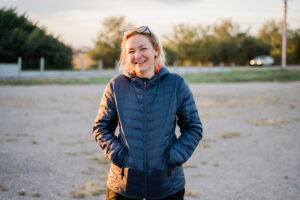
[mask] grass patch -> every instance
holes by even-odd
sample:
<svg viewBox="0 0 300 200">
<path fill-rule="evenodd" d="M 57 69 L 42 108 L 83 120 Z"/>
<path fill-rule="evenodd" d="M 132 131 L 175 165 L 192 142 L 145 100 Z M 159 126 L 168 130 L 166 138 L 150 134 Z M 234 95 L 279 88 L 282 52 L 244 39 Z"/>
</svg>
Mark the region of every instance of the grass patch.
<svg viewBox="0 0 300 200">
<path fill-rule="evenodd" d="M 185 192 L 185 196 L 196 197 L 197 197 L 198 192 L 196 190 L 186 189 Z"/>
<path fill-rule="evenodd" d="M 87 181 L 77 187 L 77 189 L 70 192 L 70 195 L 74 198 L 85 198 L 93 196 L 97 196 L 106 192 L 106 187 L 102 184 L 100 184 L 94 181 Z"/>
<path fill-rule="evenodd" d="M 213 166 L 215 167 L 219 167 L 219 163 L 214 163 Z"/>
<path fill-rule="evenodd" d="M 8 191 L 8 190 L 0 180 L 0 191 Z"/>
<path fill-rule="evenodd" d="M 267 68 L 251 68 L 253 69 L 245 68 L 245 69 L 242 68 L 238 69 L 234 69 L 230 71 L 225 72 L 211 73 L 204 73 L 184 75 L 184 77 L 188 82 L 193 83 L 210 83 L 233 82 L 252 82 L 256 81 L 265 82 L 282 81 L 280 82 L 295 81 L 300 81 L 300 70 L 296 68 L 294 69 L 286 69 L 286 70 Z M 14 78 L 10 79 L 0 79 L 0 86 L 9 85 L 64 85 L 87 84 L 107 84 L 112 77 L 93 77 L 71 78 L 65 78 L 46 78 L 18 79 Z"/>
<path fill-rule="evenodd" d="M 185 163 L 183 166 L 183 168 L 197 168 L 197 165 L 188 163 Z"/>
<path fill-rule="evenodd" d="M 0 142 L 18 142 L 18 138 L 12 137 L 6 137 L 4 138 L 0 138 Z"/>
<path fill-rule="evenodd" d="M 199 147 L 204 149 L 211 148 L 211 145 L 208 143 L 216 142 L 214 140 L 207 138 L 205 138 L 201 140 L 198 145 Z"/>
<path fill-rule="evenodd" d="M 227 132 L 222 132 L 224 133 L 220 136 L 224 139 L 228 139 L 236 137 L 240 137 L 242 135 L 240 133 L 232 131 L 225 131 Z"/>
<path fill-rule="evenodd" d="M 106 174 L 104 175 L 108 174 L 108 171 L 104 169 L 99 169 L 90 167 L 90 168 L 87 169 L 81 172 L 83 173 L 81 174 L 88 175 L 101 174 L 99 175 Z"/>
<path fill-rule="evenodd" d="M 24 196 L 27 194 L 25 190 L 26 189 L 23 189 L 17 193 L 19 194 L 17 195 Z"/>
<path fill-rule="evenodd" d="M 225 72 L 215 73 L 211 73 L 195 74 L 185 75 L 184 77 L 188 82 L 193 83 L 211 83 L 232 82 L 252 82 L 256 81 L 263 82 L 268 82 L 279 81 L 283 82 L 288 81 L 299 81 L 300 79 L 300 70 L 296 69 L 282 70 L 266 68 L 258 68 L 254 69 L 235 69 L 231 71 Z"/>
<path fill-rule="evenodd" d="M 4 79 L 0 80 L 0 86 L 9 85 L 74 85 L 78 84 L 82 85 L 87 84 L 107 84 L 111 78 L 112 77 L 86 77 L 82 78 L 42 78 L 22 79 Z"/>
<path fill-rule="evenodd" d="M 95 157 L 91 157 L 90 160 L 92 160 L 98 163 L 98 164 L 102 164 L 107 165 L 105 164 L 110 164 L 110 161 L 108 160 L 109 159 L 103 156 L 93 156 Z"/>
<path fill-rule="evenodd" d="M 61 145 L 66 146 L 71 146 L 78 145 L 78 144 L 82 145 L 88 142 L 84 141 L 80 140 L 81 141 L 67 143 L 65 142 L 61 143 Z"/>
<path fill-rule="evenodd" d="M 204 177 L 206 175 L 201 173 L 197 173 L 193 176 L 200 177 Z"/>
<path fill-rule="evenodd" d="M 248 123 L 249 122 L 256 126 L 271 126 L 280 127 L 281 124 L 286 123 L 290 123 L 296 121 L 292 119 L 277 119 L 271 118 L 259 119 L 255 118 L 253 119 L 248 119 Z"/>
<path fill-rule="evenodd" d="M 79 153 L 71 152 L 66 152 L 67 155 L 72 156 L 79 156 L 80 154 Z"/>
<path fill-rule="evenodd" d="M 33 139 L 32 144 L 36 144 L 35 145 L 39 143 L 35 140 L 34 141 Z"/>
<path fill-rule="evenodd" d="M 32 196 L 33 197 L 37 197 L 37 198 L 41 197 L 41 194 L 39 193 L 32 193 L 31 197 Z"/>
</svg>

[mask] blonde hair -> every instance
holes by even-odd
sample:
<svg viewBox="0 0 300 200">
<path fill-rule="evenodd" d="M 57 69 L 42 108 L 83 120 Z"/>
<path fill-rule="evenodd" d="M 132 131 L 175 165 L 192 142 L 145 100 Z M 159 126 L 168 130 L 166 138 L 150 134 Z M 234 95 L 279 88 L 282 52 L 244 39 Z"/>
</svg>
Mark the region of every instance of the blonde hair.
<svg viewBox="0 0 300 200">
<path fill-rule="evenodd" d="M 137 28 L 133 28 L 123 36 L 123 39 L 121 45 L 121 52 L 119 62 L 120 69 L 121 69 L 126 73 L 134 73 L 134 69 L 132 69 L 128 63 L 127 56 L 127 54 L 125 46 L 128 39 L 133 36 L 138 34 L 143 35 L 148 38 L 153 47 L 157 52 L 159 54 L 155 57 L 154 61 L 155 65 L 155 73 L 157 72 L 158 64 L 159 62 L 161 66 L 164 66 L 165 64 L 165 53 L 161 44 L 158 38 L 153 32 L 149 33 L 143 32 L 137 32 Z"/>
</svg>

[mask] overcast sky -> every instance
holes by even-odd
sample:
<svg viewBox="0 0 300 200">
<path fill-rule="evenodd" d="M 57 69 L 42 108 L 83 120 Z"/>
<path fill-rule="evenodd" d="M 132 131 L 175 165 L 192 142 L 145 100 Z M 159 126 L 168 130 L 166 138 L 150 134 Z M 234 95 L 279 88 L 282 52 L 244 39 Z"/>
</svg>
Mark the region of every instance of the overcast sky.
<svg viewBox="0 0 300 200">
<path fill-rule="evenodd" d="M 234 23 L 239 23 L 242 29 L 251 28 L 251 33 L 256 33 L 259 28 L 267 21 L 273 19 L 278 20 L 282 20 L 283 16 L 283 0 L 0 0 L 0 7 L 17 7 L 17 12 L 20 14 L 26 13 L 30 20 L 37 22 L 39 26 L 45 26 L 48 32 L 60 37 L 61 40 L 72 47 L 93 46 L 93 40 L 95 40 L 100 29 L 101 22 L 105 17 L 114 16 L 125 16 L 127 21 L 135 23 L 137 25 L 147 25 L 156 33 L 161 36 L 170 32 L 173 25 L 180 23 L 198 24 L 205 25 L 217 23 L 222 19 L 226 19 L 231 18 Z M 300 27 L 300 0 L 288 0 L 288 13 L 287 17 L 289 26 L 294 29 Z"/>
</svg>

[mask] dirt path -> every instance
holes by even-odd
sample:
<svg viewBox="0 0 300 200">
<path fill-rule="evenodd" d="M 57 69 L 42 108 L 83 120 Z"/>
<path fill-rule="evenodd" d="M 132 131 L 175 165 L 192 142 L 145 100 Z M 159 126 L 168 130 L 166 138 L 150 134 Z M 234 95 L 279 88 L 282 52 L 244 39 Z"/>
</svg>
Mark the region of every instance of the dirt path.
<svg viewBox="0 0 300 200">
<path fill-rule="evenodd" d="M 204 138 L 189 161 L 185 165 L 186 183 L 186 200 L 199 199 L 203 200 L 230 199 L 254 199 L 293 200 L 300 197 L 300 141 L 299 137 L 300 129 L 300 82 L 293 83 L 247 83 L 225 84 L 190 84 L 194 95 L 204 127 Z M 83 85 L 61 86 L 10 86 L 0 87 L 0 199 L 72 199 L 92 195 L 88 200 L 105 199 L 105 182 L 109 164 L 94 140 L 91 130 L 104 86 L 100 85 Z"/>
</svg>

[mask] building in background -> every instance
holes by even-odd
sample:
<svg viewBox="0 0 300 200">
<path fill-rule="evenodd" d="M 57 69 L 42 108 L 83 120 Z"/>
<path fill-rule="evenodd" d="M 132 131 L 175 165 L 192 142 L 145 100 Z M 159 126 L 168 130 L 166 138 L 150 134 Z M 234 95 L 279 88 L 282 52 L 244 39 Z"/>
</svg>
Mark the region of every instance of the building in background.
<svg viewBox="0 0 300 200">
<path fill-rule="evenodd" d="M 87 53 L 90 49 L 89 47 L 85 46 L 77 49 L 73 49 L 73 55 L 72 60 L 73 66 L 73 70 L 87 70 L 92 68 L 92 67 L 97 65 L 97 63 L 90 58 L 88 57 Z"/>
</svg>

